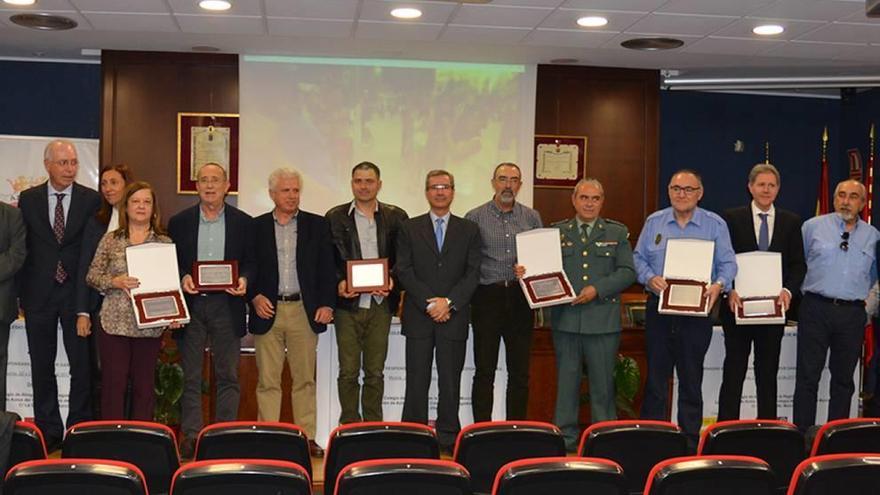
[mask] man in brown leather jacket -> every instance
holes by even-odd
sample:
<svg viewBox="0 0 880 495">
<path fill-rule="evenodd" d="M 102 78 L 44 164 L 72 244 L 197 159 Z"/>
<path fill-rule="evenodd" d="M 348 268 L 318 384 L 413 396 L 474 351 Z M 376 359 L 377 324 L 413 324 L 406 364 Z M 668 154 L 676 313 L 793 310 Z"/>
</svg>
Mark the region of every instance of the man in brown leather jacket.
<svg viewBox="0 0 880 495">
<path fill-rule="evenodd" d="M 395 259 L 395 247 L 399 228 L 409 215 L 399 207 L 379 202 L 376 197 L 382 186 L 379 167 L 370 162 L 361 162 L 352 169 L 351 189 L 354 197 L 351 202 L 336 206 L 324 215 L 330 223 L 337 256 L 338 295 L 335 316 L 335 325 L 339 362 L 338 390 L 341 413 L 339 420 L 341 424 L 363 421 L 381 421 L 384 384 L 383 372 L 387 351 L 391 318 L 397 311 L 400 293 L 392 278 L 392 290 L 359 294 L 352 291 L 346 284 L 346 261 L 351 260 L 387 258 L 389 271 L 393 270 Z M 365 371 L 362 390 L 359 381 L 361 368 Z"/>
</svg>

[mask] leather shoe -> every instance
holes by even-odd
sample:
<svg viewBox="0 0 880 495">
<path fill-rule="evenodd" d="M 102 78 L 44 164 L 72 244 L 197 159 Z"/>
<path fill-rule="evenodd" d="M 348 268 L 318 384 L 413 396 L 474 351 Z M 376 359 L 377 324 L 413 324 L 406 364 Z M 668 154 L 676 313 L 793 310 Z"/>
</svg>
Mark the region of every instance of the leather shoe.
<svg viewBox="0 0 880 495">
<path fill-rule="evenodd" d="M 311 456 L 320 458 L 324 456 L 324 449 L 317 444 L 314 440 L 309 440 L 309 451 Z"/>
<path fill-rule="evenodd" d="M 46 451 L 50 456 L 54 452 L 62 448 L 62 440 L 54 438 L 47 438 L 45 442 Z"/>
</svg>

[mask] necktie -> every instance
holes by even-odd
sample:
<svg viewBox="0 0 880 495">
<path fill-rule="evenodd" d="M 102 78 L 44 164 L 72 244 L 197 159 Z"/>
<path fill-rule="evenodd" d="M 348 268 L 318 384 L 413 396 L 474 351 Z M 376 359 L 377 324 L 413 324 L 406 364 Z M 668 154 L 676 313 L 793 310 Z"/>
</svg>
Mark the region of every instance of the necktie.
<svg viewBox="0 0 880 495">
<path fill-rule="evenodd" d="M 589 236 L 591 232 L 591 225 L 585 223 L 581 225 L 581 228 L 583 232 L 585 242 Z"/>
<path fill-rule="evenodd" d="M 767 213 L 760 213 L 757 215 L 761 218 L 761 222 L 758 239 L 758 249 L 762 251 L 767 251 L 769 248 L 769 231 L 767 219 L 768 215 Z"/>
<path fill-rule="evenodd" d="M 64 218 L 63 199 L 66 194 L 64 193 L 54 193 L 57 199 L 54 213 L 53 228 L 53 232 L 58 242 L 61 243 L 63 237 L 65 225 Z M 60 258 L 56 264 L 55 281 L 60 284 L 65 282 L 68 276 L 62 265 Z"/>
<path fill-rule="evenodd" d="M 435 232 L 435 236 L 437 244 L 438 251 L 442 250 L 444 239 L 444 234 L 443 229 L 444 219 L 439 218 L 435 220 L 436 225 Z"/>
</svg>

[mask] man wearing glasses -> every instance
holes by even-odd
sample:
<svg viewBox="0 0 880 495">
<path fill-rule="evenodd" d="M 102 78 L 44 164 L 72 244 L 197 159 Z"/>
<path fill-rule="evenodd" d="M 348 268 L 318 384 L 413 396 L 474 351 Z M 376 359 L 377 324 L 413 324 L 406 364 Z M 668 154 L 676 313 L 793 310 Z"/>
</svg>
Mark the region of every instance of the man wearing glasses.
<svg viewBox="0 0 880 495">
<path fill-rule="evenodd" d="M 397 259 L 395 269 L 399 281 L 406 293 L 402 311 L 402 332 L 406 338 L 406 387 L 402 420 L 428 424 L 428 394 L 431 381 L 431 370 L 436 348 L 436 365 L 438 377 L 438 397 L 436 427 L 441 451 L 450 454 L 460 428 L 459 415 L 460 385 L 466 350 L 471 299 L 479 281 L 481 254 L 479 229 L 474 223 L 451 214 L 450 206 L 454 197 L 454 177 L 446 170 L 431 170 L 426 177 L 425 194 L 430 207 L 429 212 L 404 222 L 398 235 Z"/>
<path fill-rule="evenodd" d="M 797 366 L 793 410 L 794 422 L 800 430 L 805 432 L 815 424 L 818 382 L 830 348 L 828 364 L 831 375 L 827 421 L 850 417 L 850 400 L 855 389 L 853 375 L 860 355 L 866 321 L 865 302 L 870 289 L 877 280 L 876 244 L 880 234 L 877 229 L 858 218 L 866 200 L 865 186 L 856 180 L 846 180 L 837 185 L 834 195 L 834 213 L 819 216 L 806 221 L 802 228 L 807 271 L 802 288 L 804 295 L 799 314 L 797 349 Z"/>
<path fill-rule="evenodd" d="M 515 277 L 514 268 L 517 259 L 516 238 L 517 233 L 543 227 L 537 211 L 514 200 L 522 184 L 520 168 L 514 163 L 501 163 L 495 167 L 491 183 L 495 193 L 490 201 L 468 212 L 464 217 L 479 225 L 482 242 L 482 258 L 479 284 L 474 295 L 472 307 L 473 345 L 475 369 L 472 392 L 472 405 L 474 422 L 488 421 L 492 420 L 494 378 L 498 359 L 500 340 L 504 339 L 508 376 L 506 403 L 506 420 L 525 420 L 529 390 L 529 361 L 533 324 L 532 312 Z"/>
<path fill-rule="evenodd" d="M 688 439 L 690 449 L 695 452 L 702 422 L 702 389 L 703 363 L 712 335 L 711 317 L 667 315 L 658 315 L 658 296 L 668 286 L 663 276 L 667 240 L 679 238 L 701 239 L 714 242 L 712 281 L 706 292 L 708 307 L 712 308 L 722 292 L 729 290 L 736 273 L 736 261 L 726 223 L 718 215 L 697 206 L 703 195 L 701 178 L 697 172 L 685 169 L 674 173 L 667 187 L 671 206 L 650 215 L 646 220 L 634 252 L 634 261 L 638 279 L 649 292 L 646 308 L 646 345 L 648 373 L 641 413 L 643 419 L 667 420 L 668 382 L 674 366 L 679 380 L 678 423 Z"/>
</svg>

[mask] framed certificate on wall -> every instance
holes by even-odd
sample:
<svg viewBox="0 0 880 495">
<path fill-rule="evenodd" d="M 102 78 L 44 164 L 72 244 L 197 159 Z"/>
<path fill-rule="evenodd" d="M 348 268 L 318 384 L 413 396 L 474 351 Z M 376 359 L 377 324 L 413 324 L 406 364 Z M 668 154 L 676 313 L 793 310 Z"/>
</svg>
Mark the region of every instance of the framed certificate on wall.
<svg viewBox="0 0 880 495">
<path fill-rule="evenodd" d="M 195 194 L 199 168 L 206 163 L 216 163 L 225 169 L 230 182 L 229 194 L 237 194 L 239 169 L 239 116 L 235 114 L 177 113 L 177 130 L 178 194 Z"/>
<path fill-rule="evenodd" d="M 585 177 L 587 136 L 567 136 L 535 135 L 535 144 L 534 186 L 562 188 L 571 188 L 581 179 Z"/>
</svg>

